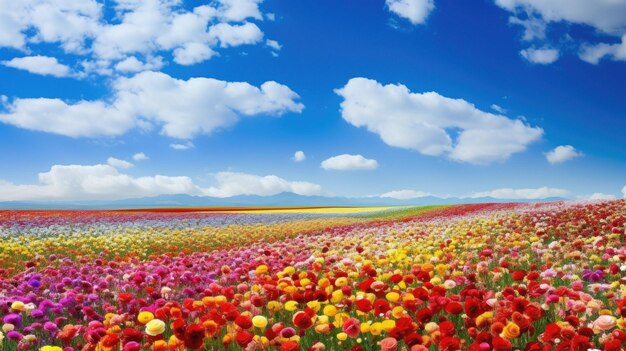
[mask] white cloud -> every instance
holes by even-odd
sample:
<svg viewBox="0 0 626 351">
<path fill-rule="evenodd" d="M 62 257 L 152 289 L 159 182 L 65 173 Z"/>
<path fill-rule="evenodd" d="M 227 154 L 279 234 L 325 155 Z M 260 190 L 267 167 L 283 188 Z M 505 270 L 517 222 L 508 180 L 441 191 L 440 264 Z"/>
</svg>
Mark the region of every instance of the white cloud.
<svg viewBox="0 0 626 351">
<path fill-rule="evenodd" d="M 342 117 L 348 122 L 356 127 L 364 127 L 371 132 L 378 134 L 385 143 L 391 146 L 414 150 L 426 155 L 436 156 L 445 155 L 454 160 L 477 164 L 486 164 L 507 159 L 513 154 L 525 150 L 528 144 L 538 140 L 544 132 L 541 128 L 529 126 L 520 120 L 513 120 L 504 116 L 481 111 L 465 100 L 448 98 L 435 92 L 413 93 L 405 86 L 400 84 L 382 85 L 376 81 L 364 78 L 353 78 L 342 88 L 335 91 L 345 99 L 341 104 Z M 461 130 L 455 140 L 453 138 L 453 130 Z"/>
<path fill-rule="evenodd" d="M 142 62 L 134 56 L 131 56 L 117 63 L 114 67 L 116 71 L 124 73 L 134 73 L 143 71 L 154 70 L 158 70 L 163 67 L 164 63 L 161 57 L 149 57 L 146 62 Z"/>
<path fill-rule="evenodd" d="M 132 156 L 133 160 L 138 161 L 142 161 L 149 160 L 149 157 L 144 153 L 142 152 L 138 152 L 140 153 L 136 153 Z"/>
<path fill-rule="evenodd" d="M 414 25 L 425 23 L 428 16 L 435 7 L 434 0 L 386 0 L 386 5 L 389 11 L 390 11 L 401 17 L 406 19 Z"/>
<path fill-rule="evenodd" d="M 585 0 L 495 0 L 496 4 L 512 14 L 510 23 L 522 25 L 525 29 L 524 36 L 525 41 L 537 40 L 544 41 L 547 26 L 552 23 L 565 22 L 572 24 L 588 26 L 608 36 L 623 37 L 626 33 L 626 1 L 616 0 L 591 1 Z M 606 56 L 615 60 L 626 60 L 626 40 L 622 39 L 622 44 L 609 44 L 605 43 L 583 44 L 579 56 L 583 60 L 596 64 L 601 59 Z M 550 59 L 556 60 L 557 56 L 553 53 L 544 53 L 543 57 L 546 61 Z"/>
<path fill-rule="evenodd" d="M 119 172 L 118 168 L 108 165 L 99 164 L 95 165 L 55 165 L 47 172 L 39 173 L 39 184 L 31 185 L 17 185 L 5 182 L 0 184 L 0 201 L 56 200 L 106 200 L 155 196 L 165 194 L 181 194 L 202 195 L 201 189 L 195 185 L 189 177 L 172 177 L 159 175 L 135 178 Z"/>
<path fill-rule="evenodd" d="M 604 58 L 608 58 L 617 61 L 626 61 L 626 33 L 621 39 L 621 43 L 609 44 L 605 43 L 593 44 L 583 44 L 578 56 L 584 61 L 593 64 L 597 64 Z"/>
<path fill-rule="evenodd" d="M 433 194 L 421 191 L 410 190 L 404 189 L 406 190 L 400 190 L 392 191 L 379 195 L 379 197 L 384 198 L 391 198 L 401 200 L 405 200 L 419 198 L 434 196 Z"/>
<path fill-rule="evenodd" d="M 499 113 L 503 114 L 507 112 L 504 108 L 496 104 L 493 104 L 489 107 L 493 110 Z"/>
<path fill-rule="evenodd" d="M 540 49 L 532 48 L 520 50 L 520 55 L 528 61 L 532 63 L 545 65 L 550 64 L 558 60 L 559 56 L 559 52 L 557 49 L 549 48 L 542 48 Z"/>
<path fill-rule="evenodd" d="M 228 82 L 207 78 L 192 78 L 186 81 L 173 78 L 163 73 L 146 71 L 129 78 L 119 78 L 113 85 L 115 93 L 111 102 L 101 100 L 93 101 L 81 100 L 70 104 L 58 99 L 16 99 L 4 105 L 6 113 L 0 113 L 0 121 L 23 128 L 76 137 L 118 136 L 137 126 L 145 127 L 152 124 L 160 126 L 162 134 L 179 139 L 188 139 L 198 134 L 209 134 L 217 130 L 234 125 L 241 116 L 272 115 L 281 115 L 287 112 L 301 112 L 305 106 L 296 101 L 299 96 L 286 86 L 272 81 L 265 82 L 258 88 L 244 82 Z"/>
<path fill-rule="evenodd" d="M 2 61 L 3 65 L 14 68 L 27 71 L 34 74 L 45 75 L 49 75 L 57 77 L 66 77 L 71 75 L 71 69 L 67 66 L 59 63 L 57 59 L 53 57 L 41 56 L 25 56 L 27 57 L 14 58 L 8 61 Z"/>
<path fill-rule="evenodd" d="M 626 198 L 626 187 L 625 185 L 622 189 L 622 193 L 624 198 Z"/>
<path fill-rule="evenodd" d="M 528 12 L 535 13 L 548 22 L 557 22 L 564 21 L 591 26 L 605 33 L 616 33 L 621 32 L 626 29 L 626 2 L 618 0 L 603 0 L 599 1 L 577 0 L 495 0 L 497 5 L 511 12 L 517 13 L 521 12 L 528 13 Z"/>
<path fill-rule="evenodd" d="M 378 166 L 378 162 L 373 159 L 367 159 L 360 155 L 341 154 L 333 157 L 329 158 L 321 162 L 321 167 L 326 170 L 340 170 L 344 171 L 357 170 L 375 170 Z"/>
<path fill-rule="evenodd" d="M 259 28 L 254 24 L 249 22 L 242 25 L 234 25 L 227 23 L 220 23 L 215 25 L 210 28 L 208 33 L 209 37 L 219 42 L 221 47 L 223 48 L 248 44 L 254 44 L 259 42 L 263 38 L 263 34 Z"/>
<path fill-rule="evenodd" d="M 477 192 L 467 197 L 471 198 L 490 197 L 498 199 L 543 199 L 551 197 L 563 197 L 568 195 L 570 192 L 564 189 L 544 187 L 538 188 L 530 188 L 522 189 L 504 188 L 483 192 Z"/>
<path fill-rule="evenodd" d="M 595 193 L 587 197 L 591 200 L 613 200 L 617 198 L 614 194 Z"/>
<path fill-rule="evenodd" d="M 271 48 L 277 51 L 280 51 L 282 47 L 281 43 L 280 45 L 276 40 L 267 39 L 266 41 L 266 45 Z"/>
<path fill-rule="evenodd" d="M 288 181 L 275 175 L 261 176 L 243 173 L 221 172 L 214 175 L 218 186 L 206 188 L 201 187 L 195 184 L 189 176 L 165 176 L 161 175 L 134 177 L 120 172 L 118 168 L 104 164 L 95 165 L 55 165 L 47 172 L 39 173 L 39 184 L 30 184 L 20 185 L 0 180 L 0 201 L 64 200 L 109 200 L 146 197 L 162 195 L 181 194 L 200 196 L 227 197 L 239 195 L 252 195 L 269 196 L 284 192 L 290 192 L 306 196 L 322 194 L 321 186 L 312 183 L 299 181 Z"/>
<path fill-rule="evenodd" d="M 551 164 L 555 164 L 562 163 L 569 160 L 579 157 L 583 156 L 583 153 L 576 150 L 573 146 L 569 145 L 561 145 L 550 151 L 545 154 L 547 161 Z"/>
<path fill-rule="evenodd" d="M 0 0 L 0 47 L 10 47 L 27 52 L 39 49 L 36 45 L 42 43 L 58 46 L 64 51 L 80 57 L 85 61 L 97 61 L 102 68 L 88 73 L 106 74 L 111 67 L 116 67 L 121 72 L 134 72 L 155 69 L 153 64 L 140 64 L 140 57 L 149 58 L 173 55 L 176 62 L 185 66 L 207 60 L 216 55 L 214 48 L 262 43 L 263 33 L 257 25 L 248 21 L 262 21 L 263 17 L 259 7 L 262 0 L 218 0 L 189 9 L 181 0 L 149 0 L 143 1 L 115 0 L 102 2 L 94 0 L 71 1 L 63 0 Z"/>
<path fill-rule="evenodd" d="M 189 141 L 185 143 L 173 143 L 169 145 L 170 147 L 171 148 L 175 150 L 187 150 L 195 147 L 195 145 L 191 142 Z"/>
<path fill-rule="evenodd" d="M 135 165 L 127 161 L 119 159 L 113 157 L 109 157 L 107 160 L 107 164 L 112 167 L 126 169 L 131 168 Z"/>
<path fill-rule="evenodd" d="M 261 176 L 250 174 L 234 172 L 219 172 L 214 176 L 219 185 L 202 190 L 205 195 L 217 197 L 228 197 L 240 195 L 252 195 L 269 196 L 278 194 L 284 192 L 289 192 L 301 195 L 309 196 L 322 194 L 322 189 L 320 185 L 308 182 L 298 181 L 288 181 L 275 175 Z"/>
<path fill-rule="evenodd" d="M 297 151 L 294 153 L 293 160 L 296 162 L 301 162 L 305 160 L 306 158 L 306 156 L 304 152 L 302 151 Z"/>
</svg>

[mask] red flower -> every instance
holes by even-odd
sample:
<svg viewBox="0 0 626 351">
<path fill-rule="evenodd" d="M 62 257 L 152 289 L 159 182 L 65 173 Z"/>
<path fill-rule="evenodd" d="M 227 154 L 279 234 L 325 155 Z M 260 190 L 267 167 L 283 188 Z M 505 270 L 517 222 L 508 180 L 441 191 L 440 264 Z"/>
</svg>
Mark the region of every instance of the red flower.
<svg viewBox="0 0 626 351">
<path fill-rule="evenodd" d="M 184 344 L 186 348 L 195 350 L 203 347 L 204 343 L 205 330 L 203 326 L 199 324 L 191 324 L 185 329 L 184 338 Z"/>
<path fill-rule="evenodd" d="M 484 312 L 481 306 L 481 301 L 477 299 L 474 298 L 470 298 L 465 301 L 464 311 L 465 309 L 465 314 L 466 314 L 471 318 L 475 318 Z"/>
<path fill-rule="evenodd" d="M 453 351 L 460 350 L 460 340 L 457 338 L 448 336 L 444 336 L 441 340 L 439 344 L 439 350 L 444 351 Z"/>
<path fill-rule="evenodd" d="M 301 329 L 307 329 L 311 327 L 313 323 L 311 317 L 306 312 L 302 311 L 297 311 L 294 315 L 292 319 L 293 324 Z"/>
<path fill-rule="evenodd" d="M 243 348 L 244 348 L 253 340 L 254 336 L 254 335 L 244 330 L 240 330 L 236 335 L 236 341 L 239 346 Z"/>
<path fill-rule="evenodd" d="M 300 346 L 298 342 L 290 340 L 288 340 L 281 345 L 280 350 L 281 351 L 298 351 L 300 350 Z"/>
<path fill-rule="evenodd" d="M 433 312 L 429 309 L 428 308 L 424 308 L 417 312 L 416 317 L 418 321 L 424 324 L 430 322 L 433 316 Z"/>
<path fill-rule="evenodd" d="M 555 323 L 551 323 L 547 325 L 545 330 L 542 336 L 541 335 L 541 340 L 548 343 L 553 343 L 555 339 L 559 337 L 561 332 L 561 328 L 556 324 Z"/>
<path fill-rule="evenodd" d="M 252 322 L 251 318 L 247 315 L 239 315 L 235 320 L 235 324 L 239 326 L 240 328 L 244 329 L 248 329 L 252 327 Z"/>
<path fill-rule="evenodd" d="M 181 340 L 184 340 L 185 336 L 186 324 L 184 320 L 182 319 L 177 319 L 171 323 L 170 327 L 176 337 Z"/>
<path fill-rule="evenodd" d="M 357 310 L 362 312 L 365 313 L 366 313 L 370 312 L 373 308 L 372 304 L 370 301 L 370 300 L 363 298 L 364 299 L 359 299 L 355 301 L 355 305 Z"/>
<path fill-rule="evenodd" d="M 445 307 L 445 312 L 448 314 L 454 315 L 461 314 L 463 311 L 463 307 L 460 303 L 455 301 L 450 301 L 452 302 L 447 303 Z"/>
<path fill-rule="evenodd" d="M 452 322 L 448 321 L 445 321 L 439 324 L 439 330 L 442 336 L 454 336 L 456 332 L 455 327 L 455 326 Z"/>
<path fill-rule="evenodd" d="M 511 351 L 512 347 L 511 343 L 507 340 L 498 336 L 494 336 L 492 340 L 492 343 L 493 351 Z"/>
</svg>

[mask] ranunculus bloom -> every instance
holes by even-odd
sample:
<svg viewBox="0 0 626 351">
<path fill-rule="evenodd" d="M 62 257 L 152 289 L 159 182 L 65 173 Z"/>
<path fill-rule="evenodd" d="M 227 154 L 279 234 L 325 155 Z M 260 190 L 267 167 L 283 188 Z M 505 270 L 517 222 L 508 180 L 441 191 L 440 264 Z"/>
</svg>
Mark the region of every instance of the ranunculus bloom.
<svg viewBox="0 0 626 351">
<path fill-rule="evenodd" d="M 396 351 L 397 349 L 397 340 L 392 337 L 388 337 L 380 341 L 380 343 L 381 351 Z"/>
<path fill-rule="evenodd" d="M 268 321 L 266 317 L 259 315 L 252 317 L 252 324 L 256 327 L 261 329 L 266 327 L 268 323 Z"/>
<path fill-rule="evenodd" d="M 203 326 L 199 324 L 192 324 L 187 326 L 185 330 L 184 339 L 184 343 L 186 348 L 191 349 L 199 349 L 203 347 L 204 343 L 205 330 Z"/>
<path fill-rule="evenodd" d="M 162 334 L 165 330 L 165 322 L 159 319 L 152 319 L 146 324 L 145 333 L 151 336 L 156 336 Z"/>
<path fill-rule="evenodd" d="M 311 318 L 308 313 L 307 313 L 303 311 L 299 311 L 294 314 L 294 315 L 292 319 L 293 324 L 301 329 L 307 329 L 311 327 L 313 323 Z"/>
<path fill-rule="evenodd" d="M 360 324 L 361 324 L 359 320 L 355 318 L 350 318 L 343 322 L 342 328 L 343 332 L 345 332 L 348 336 L 352 338 L 356 338 L 359 335 L 360 331 Z"/>
<path fill-rule="evenodd" d="M 608 315 L 600 315 L 593 323 L 593 328 L 598 330 L 601 331 L 606 331 L 611 329 L 615 327 L 617 323 L 617 321 L 615 317 Z"/>
<path fill-rule="evenodd" d="M 252 321 L 250 317 L 246 315 L 239 315 L 235 320 L 235 324 L 237 324 L 240 328 L 244 329 L 248 329 L 252 327 L 253 325 Z"/>
</svg>

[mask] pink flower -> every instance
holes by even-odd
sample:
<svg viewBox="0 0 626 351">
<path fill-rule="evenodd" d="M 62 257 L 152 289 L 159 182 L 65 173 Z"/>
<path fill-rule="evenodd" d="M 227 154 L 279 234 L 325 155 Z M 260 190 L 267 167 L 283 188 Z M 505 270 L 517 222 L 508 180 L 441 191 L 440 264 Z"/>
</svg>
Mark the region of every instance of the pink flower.
<svg viewBox="0 0 626 351">
<path fill-rule="evenodd" d="M 396 351 L 397 349 L 397 340 L 392 337 L 388 337 L 380 341 L 381 351 Z"/>
<path fill-rule="evenodd" d="M 348 336 L 352 338 L 356 338 L 359 334 L 360 330 L 360 322 L 358 319 L 354 318 L 349 318 L 343 323 L 342 328 L 343 332 L 345 332 Z"/>
<path fill-rule="evenodd" d="M 612 316 L 608 315 L 600 315 L 593 323 L 593 328 L 602 331 L 606 331 L 615 327 L 617 323 L 616 318 Z"/>
</svg>

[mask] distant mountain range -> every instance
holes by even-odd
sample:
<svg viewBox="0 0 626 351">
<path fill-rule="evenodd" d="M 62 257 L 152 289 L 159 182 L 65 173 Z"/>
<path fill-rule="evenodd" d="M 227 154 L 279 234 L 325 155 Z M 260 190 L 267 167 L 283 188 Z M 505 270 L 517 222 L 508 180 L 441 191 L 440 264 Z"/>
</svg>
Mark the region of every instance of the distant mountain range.
<svg viewBox="0 0 626 351">
<path fill-rule="evenodd" d="M 225 198 L 184 195 L 163 195 L 152 197 L 116 200 L 80 201 L 41 201 L 19 202 L 0 202 L 0 209 L 112 209 L 145 208 L 192 207 L 232 207 L 261 206 L 282 206 L 286 207 L 297 206 L 391 206 L 424 205 L 508 202 L 545 202 L 565 200 L 564 198 L 548 198 L 536 200 L 512 199 L 498 199 L 490 197 L 470 198 L 442 198 L 431 196 L 403 200 L 390 198 L 372 197 L 351 198 L 343 197 L 305 196 L 289 193 L 282 193 L 271 196 L 244 195 Z"/>
</svg>

